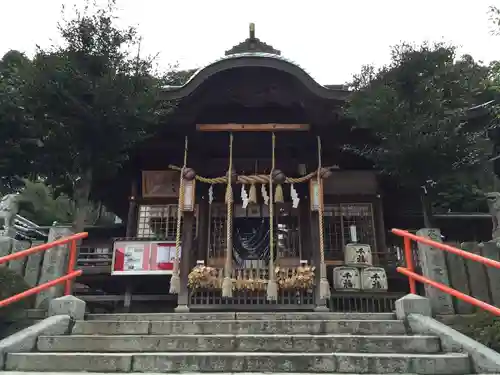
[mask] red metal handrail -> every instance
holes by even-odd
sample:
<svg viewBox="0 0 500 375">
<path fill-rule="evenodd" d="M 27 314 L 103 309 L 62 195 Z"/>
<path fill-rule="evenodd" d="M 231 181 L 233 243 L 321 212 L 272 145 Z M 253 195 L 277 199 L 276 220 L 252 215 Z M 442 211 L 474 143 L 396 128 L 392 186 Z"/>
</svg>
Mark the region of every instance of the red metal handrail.
<svg viewBox="0 0 500 375">
<path fill-rule="evenodd" d="M 29 289 L 23 292 L 0 301 L 0 308 L 9 305 L 22 299 L 42 291 L 59 284 L 65 281 L 65 295 L 71 295 L 71 286 L 72 280 L 81 275 L 83 271 L 79 270 L 75 271 L 74 268 L 76 263 L 77 251 L 76 241 L 88 237 L 88 232 L 83 232 L 66 237 L 44 244 L 40 245 L 2 257 L 0 257 L 0 265 L 9 261 L 28 256 L 35 253 L 48 250 L 56 246 L 64 245 L 70 242 L 70 251 L 67 272 L 67 274 L 58 278 Z"/>
<path fill-rule="evenodd" d="M 460 292 L 448 286 L 429 279 L 414 272 L 414 268 L 411 245 L 411 240 L 431 246 L 434 248 L 452 253 L 467 259 L 481 263 L 488 266 L 500 269 L 500 262 L 475 254 L 423 237 L 416 235 L 400 229 L 392 229 L 392 233 L 404 238 L 404 248 L 406 263 L 406 267 L 397 267 L 398 272 L 408 277 L 410 289 L 410 293 L 416 294 L 416 288 L 415 281 L 430 285 L 442 291 L 463 301 L 481 308 L 500 317 L 500 309 L 485 302 Z"/>
</svg>

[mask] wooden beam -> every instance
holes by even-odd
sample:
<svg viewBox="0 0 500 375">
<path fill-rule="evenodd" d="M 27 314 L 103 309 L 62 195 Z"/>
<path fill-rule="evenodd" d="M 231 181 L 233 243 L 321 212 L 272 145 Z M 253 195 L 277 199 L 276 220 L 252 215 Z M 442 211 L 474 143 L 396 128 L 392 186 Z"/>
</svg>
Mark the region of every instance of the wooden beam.
<svg viewBox="0 0 500 375">
<path fill-rule="evenodd" d="M 243 124 L 229 123 L 227 124 L 197 124 L 197 130 L 207 132 L 256 132 L 289 131 L 310 131 L 310 124 L 280 124 L 276 123 L 258 124 Z"/>
</svg>

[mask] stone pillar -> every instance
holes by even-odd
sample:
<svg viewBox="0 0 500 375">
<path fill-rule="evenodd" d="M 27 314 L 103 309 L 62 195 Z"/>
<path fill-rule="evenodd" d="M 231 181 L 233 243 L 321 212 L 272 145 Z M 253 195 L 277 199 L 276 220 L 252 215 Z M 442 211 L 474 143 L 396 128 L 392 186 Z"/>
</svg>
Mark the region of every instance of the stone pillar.
<svg viewBox="0 0 500 375">
<path fill-rule="evenodd" d="M 458 255 L 447 252 L 445 252 L 448 274 L 451 287 L 467 295 L 471 295 L 471 291 L 469 283 L 469 279 L 465 259 Z M 474 312 L 474 306 L 457 298 L 453 298 L 455 311 L 458 314 L 470 314 Z M 462 246 L 457 243 L 446 243 L 449 245 L 458 248 Z"/>
<path fill-rule="evenodd" d="M 432 247 L 418 242 L 418 252 L 423 276 L 436 282 L 449 286 L 449 280 L 444 251 Z M 431 303 L 432 309 L 434 314 L 453 314 L 455 313 L 451 296 L 429 285 L 425 284 L 425 293 Z M 442 242 L 440 229 L 426 228 L 419 230 L 416 235 L 425 237 L 437 242 Z"/>
<path fill-rule="evenodd" d="M 181 251 L 180 268 L 180 290 L 178 296 L 178 305 L 175 310 L 175 312 L 189 312 L 189 306 L 188 308 L 189 300 L 188 277 L 190 270 L 190 259 L 194 250 L 193 245 L 193 236 L 194 212 L 184 212 L 183 221 L 183 227 Z"/>
<path fill-rule="evenodd" d="M 24 275 L 24 271 L 27 260 L 30 257 L 23 257 L 18 259 L 10 261 L 8 267 L 13 271 L 17 273 L 22 276 Z M 12 242 L 12 249 L 11 254 L 17 253 L 26 249 L 30 248 L 30 241 L 19 241 L 14 239 Z"/>
<path fill-rule="evenodd" d="M 495 268 L 486 266 L 486 271 L 488 276 L 489 286 L 491 296 L 491 300 L 492 304 L 496 306 L 500 306 L 500 269 Z M 482 244 L 481 249 L 482 256 L 496 261 L 500 261 L 500 242 L 493 240 Z"/>
<path fill-rule="evenodd" d="M 471 296 L 487 303 L 491 303 L 491 301 L 488 286 L 488 276 L 487 271 L 484 265 L 478 262 L 471 260 L 464 260 L 467 267 L 469 280 L 470 294 Z M 473 254 L 481 255 L 481 250 L 477 242 L 465 242 L 461 244 L 462 250 L 469 252 Z"/>
<path fill-rule="evenodd" d="M 52 248 L 44 252 L 44 255 L 39 283 L 40 284 L 53 280 L 66 274 L 67 270 L 68 257 L 69 253 L 69 244 L 66 244 Z M 50 301 L 55 298 L 63 296 L 64 284 L 60 284 L 41 292 L 37 295 L 36 304 L 36 308 L 48 308 Z M 61 238 L 69 236 L 73 234 L 71 228 L 67 227 L 52 227 L 49 231 L 48 243 Z"/>
<path fill-rule="evenodd" d="M 10 254 L 12 250 L 13 246 L 13 239 L 9 237 L 4 236 L 0 236 L 0 257 L 6 256 Z M 7 266 L 7 263 L 5 263 L 1 265 L 0 266 Z"/>
<path fill-rule="evenodd" d="M 26 264 L 24 272 L 24 278 L 27 283 L 32 287 L 38 285 L 42 265 L 42 261 L 44 256 L 44 252 L 38 252 L 27 257 Z M 35 247 L 44 243 L 43 241 L 35 241 L 31 243 L 31 247 Z"/>
</svg>

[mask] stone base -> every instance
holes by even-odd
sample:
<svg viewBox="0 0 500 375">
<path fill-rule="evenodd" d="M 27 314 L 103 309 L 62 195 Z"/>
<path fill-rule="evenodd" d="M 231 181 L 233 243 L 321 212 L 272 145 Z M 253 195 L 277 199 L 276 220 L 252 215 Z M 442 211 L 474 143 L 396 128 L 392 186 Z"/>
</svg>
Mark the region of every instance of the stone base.
<svg viewBox="0 0 500 375">
<path fill-rule="evenodd" d="M 179 313 L 189 313 L 190 311 L 190 310 L 189 306 L 185 305 L 178 305 L 174 310 L 174 312 Z"/>
<path fill-rule="evenodd" d="M 405 319 L 410 314 L 419 314 L 425 316 L 431 316 L 432 312 L 431 305 L 429 299 L 418 295 L 413 294 L 409 294 L 395 301 L 396 315 L 398 319 Z"/>
<path fill-rule="evenodd" d="M 329 308 L 327 306 L 323 305 L 319 305 L 314 308 L 315 313 L 316 312 L 329 312 Z"/>
<path fill-rule="evenodd" d="M 77 320 L 83 320 L 85 315 L 86 306 L 85 302 L 73 296 L 69 295 L 69 296 L 60 297 L 50 301 L 48 313 L 49 316 L 62 315 L 69 315 L 72 319 Z"/>
</svg>

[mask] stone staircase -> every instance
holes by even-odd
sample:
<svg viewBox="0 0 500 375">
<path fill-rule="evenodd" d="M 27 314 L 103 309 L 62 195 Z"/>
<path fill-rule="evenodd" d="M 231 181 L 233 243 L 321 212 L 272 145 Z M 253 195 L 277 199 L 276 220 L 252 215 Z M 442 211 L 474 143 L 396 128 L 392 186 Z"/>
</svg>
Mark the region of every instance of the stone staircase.
<svg viewBox="0 0 500 375">
<path fill-rule="evenodd" d="M 62 372 L 146 372 L 150 373 L 171 372 L 262 372 L 370 374 L 471 374 L 471 363 L 467 354 L 442 352 L 439 337 L 413 335 L 407 330 L 403 321 L 396 320 L 393 314 L 329 313 L 192 313 L 186 314 L 89 314 L 84 321 L 76 321 L 67 335 L 37 337 L 36 351 L 5 354 L 5 371 Z"/>
</svg>

